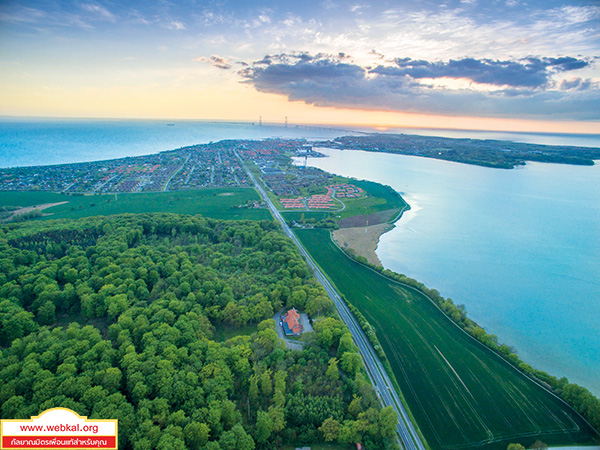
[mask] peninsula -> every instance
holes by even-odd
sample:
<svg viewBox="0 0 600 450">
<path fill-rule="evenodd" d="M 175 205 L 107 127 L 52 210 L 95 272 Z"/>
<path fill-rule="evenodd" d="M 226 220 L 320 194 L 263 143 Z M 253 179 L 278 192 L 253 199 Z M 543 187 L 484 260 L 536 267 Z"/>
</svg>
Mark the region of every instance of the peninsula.
<svg viewBox="0 0 600 450">
<path fill-rule="evenodd" d="M 163 333 L 175 333 L 169 342 L 179 346 L 178 334 L 167 327 L 183 325 L 177 318 L 188 310 L 198 316 L 208 341 L 215 326 L 237 339 L 224 345 L 232 350 L 240 345 L 254 349 L 256 362 L 277 350 L 270 323 L 263 322 L 283 306 L 309 309 L 324 362 L 334 368 L 339 360 L 345 374 L 357 375 L 363 368 L 338 339 L 337 315 L 323 298 L 326 291 L 340 311 L 355 316 L 351 331 L 365 333 L 360 349 L 377 355 L 390 382 L 377 383 L 377 389 L 396 389 L 398 396 L 387 399 L 405 406 L 404 425 L 413 426 L 430 448 L 462 448 L 504 450 L 512 441 L 532 446 L 536 440 L 555 445 L 598 443 L 600 401 L 583 388 L 533 368 L 468 317 L 462 307 L 415 280 L 382 268 L 371 256 L 377 239 L 409 205 L 389 186 L 337 176 L 303 165 L 303 158 L 323 156 L 315 149 L 325 144 L 296 140 L 271 139 L 260 141 L 236 140 L 193 146 L 143 157 L 57 166 L 7 169 L 0 170 L 1 205 L 7 212 L 48 203 L 56 203 L 33 221 L 3 226 L 4 248 L 19 268 L 37 252 L 48 253 L 30 270 L 43 270 L 46 283 L 39 301 L 23 295 L 39 296 L 33 286 L 8 265 L 1 288 L 19 301 L 5 304 L 5 316 L 22 318 L 21 337 L 33 340 L 40 325 L 55 328 L 75 317 L 80 324 L 96 327 L 112 340 L 103 346 L 122 345 L 113 351 L 126 353 L 129 340 L 148 359 L 137 321 L 159 322 Z M 368 438 L 394 448 L 389 433 L 345 435 L 361 416 L 338 414 L 340 419 L 314 418 L 310 435 L 285 435 L 281 423 L 291 423 L 299 431 L 303 424 L 293 419 L 302 401 L 290 396 L 303 390 L 287 391 L 274 367 L 232 367 L 229 371 L 255 374 L 257 386 L 279 385 L 285 398 L 272 403 L 250 394 L 265 414 L 237 414 L 249 400 L 239 389 L 255 389 L 251 386 L 232 384 L 235 393 L 224 408 L 232 409 L 233 424 L 245 417 L 247 433 L 263 443 L 313 442 L 330 439 L 342 445 Z M 94 253 L 112 251 L 110 258 L 120 261 L 121 256 L 103 245 L 112 241 L 129 256 L 146 260 L 157 274 L 136 266 L 130 271 L 114 272 L 116 266 Z M 261 266 L 278 275 L 259 292 L 246 292 L 237 281 L 239 273 L 249 271 L 262 281 Z M 159 387 L 140 377 L 140 388 L 127 384 L 126 393 L 138 409 L 147 392 L 160 397 Z M 189 272 L 186 254 L 202 265 L 222 272 L 223 282 L 200 271 L 184 282 L 183 274 Z M 125 367 L 116 366 L 100 378 L 114 395 L 119 394 L 118 373 L 128 373 Z M 315 282 L 300 255 L 305 257 L 326 290 L 309 288 Z M 276 265 L 282 248 L 294 255 L 284 266 Z M 166 303 L 161 299 L 170 282 L 178 288 Z M 274 214 L 283 222 L 290 241 L 271 220 Z M 180 422 L 200 429 L 209 418 Z M 227 425 L 220 424 L 219 439 L 229 440 Z M 151 314 L 146 320 L 137 317 L 151 305 Z M 166 212 L 183 214 L 176 217 L 147 215 Z M 72 285 L 80 272 L 86 286 Z M 383 408 L 386 423 L 396 415 Z M 150 263 L 158 254 L 149 248 L 157 246 L 161 262 Z M 64 261 L 54 270 L 45 266 L 55 261 Z M 359 390 L 364 378 L 343 396 Z M 4 220 L 16 222 L 19 215 L 11 213 Z M 336 370 L 326 369 L 327 374 L 339 381 Z M 6 349 L 12 361 L 18 349 Z M 112 216 L 124 212 L 143 215 L 139 216 Z M 243 220 L 237 226 L 221 219 Z M 70 328 L 69 336 L 81 336 L 80 332 Z M 338 245 L 330 238 L 333 230 L 337 235 Z M 313 351 L 310 338 L 304 351 Z M 378 411 L 372 402 L 361 405 Z M 301 253 L 290 250 L 292 240 Z M 328 306 L 330 318 L 320 315 Z M 101 215 L 98 219 L 69 220 Z M 176 355 L 168 347 L 163 355 Z M 250 251 L 257 257 L 243 259 Z M 329 344 L 335 335 L 336 349 Z M 102 337 L 92 333 L 95 343 Z"/>
</svg>

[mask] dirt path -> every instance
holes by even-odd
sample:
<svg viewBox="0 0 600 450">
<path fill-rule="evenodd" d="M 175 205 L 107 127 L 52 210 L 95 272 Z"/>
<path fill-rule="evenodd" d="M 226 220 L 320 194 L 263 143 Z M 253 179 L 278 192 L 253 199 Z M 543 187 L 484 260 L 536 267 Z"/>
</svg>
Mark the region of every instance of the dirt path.
<svg viewBox="0 0 600 450">
<path fill-rule="evenodd" d="M 393 228 L 392 224 L 385 223 L 374 225 L 367 227 L 343 228 L 333 231 L 333 239 L 343 248 L 351 248 L 355 250 L 357 254 L 366 258 L 370 263 L 382 266 L 382 265 L 375 252 L 381 235 Z"/>
<path fill-rule="evenodd" d="M 63 204 L 68 203 L 67 201 L 63 201 L 65 202 L 51 203 L 36 205 L 22 208 L 16 211 L 14 211 L 18 214 L 26 213 L 34 210 L 38 210 L 42 211 L 42 210 L 46 209 Z"/>
<path fill-rule="evenodd" d="M 9 217 L 4 220 L 9 221 L 17 216 L 28 213 L 34 211 L 42 211 L 49 208 L 63 204 L 68 203 L 67 201 L 63 201 L 65 202 L 49 203 L 43 204 L 25 207 L 22 207 L 14 211 Z"/>
</svg>

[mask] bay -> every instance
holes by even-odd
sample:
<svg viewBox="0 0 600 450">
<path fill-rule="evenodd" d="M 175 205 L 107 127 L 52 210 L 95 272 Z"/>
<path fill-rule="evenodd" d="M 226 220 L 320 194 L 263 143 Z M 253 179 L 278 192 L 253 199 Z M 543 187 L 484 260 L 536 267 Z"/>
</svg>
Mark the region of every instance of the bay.
<svg viewBox="0 0 600 450">
<path fill-rule="evenodd" d="M 424 158 L 359 151 L 327 150 L 323 151 L 329 158 L 309 159 L 309 165 L 340 175 L 370 180 L 389 185 L 404 196 L 412 209 L 401 218 L 394 229 L 381 237 L 376 253 L 385 267 L 416 279 L 466 307 L 469 316 L 505 343 L 515 347 L 524 361 L 555 376 L 565 376 L 600 396 L 600 233 L 600 165 L 589 167 L 534 163 L 512 170 L 493 169 Z"/>
</svg>

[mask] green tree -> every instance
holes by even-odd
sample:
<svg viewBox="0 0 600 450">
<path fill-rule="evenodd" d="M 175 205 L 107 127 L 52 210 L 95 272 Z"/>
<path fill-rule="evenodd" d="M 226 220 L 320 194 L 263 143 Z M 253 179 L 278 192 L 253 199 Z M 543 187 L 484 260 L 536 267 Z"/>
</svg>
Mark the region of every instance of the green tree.
<svg viewBox="0 0 600 450">
<path fill-rule="evenodd" d="M 345 352 L 356 352 L 357 350 L 356 346 L 354 345 L 352 337 L 350 333 L 346 332 L 340 337 L 337 355 L 339 359 Z"/>
<path fill-rule="evenodd" d="M 183 440 L 165 432 L 161 437 L 156 448 L 158 450 L 186 450 L 185 444 Z"/>
<path fill-rule="evenodd" d="M 258 411 L 257 415 L 256 430 L 256 435 L 255 435 L 257 443 L 263 443 L 267 441 L 271 435 L 273 426 L 272 419 L 268 413 L 264 411 Z"/>
<path fill-rule="evenodd" d="M 39 321 L 42 325 L 49 325 L 55 322 L 56 319 L 55 314 L 56 309 L 54 303 L 50 301 L 46 301 L 43 305 L 40 306 L 37 312 L 37 317 Z"/>
<path fill-rule="evenodd" d="M 352 376 L 354 376 L 360 369 L 362 365 L 362 360 L 359 354 L 354 352 L 345 352 L 341 358 L 341 366 L 342 370 Z"/>
<path fill-rule="evenodd" d="M 331 417 L 326 419 L 323 423 L 319 429 L 323 435 L 324 441 L 330 442 L 335 440 L 339 437 L 341 430 L 341 426 L 339 422 Z"/>
<path fill-rule="evenodd" d="M 38 325 L 34 320 L 34 315 L 8 300 L 2 300 L 0 303 L 0 345 L 7 345 L 17 338 L 21 338 L 32 333 L 38 329 Z"/>
<path fill-rule="evenodd" d="M 512 443 L 508 445 L 507 450 L 526 450 L 526 448 L 522 445 L 518 443 Z"/>
<path fill-rule="evenodd" d="M 260 379 L 260 385 L 262 394 L 266 397 L 270 397 L 273 391 L 273 385 L 271 377 L 271 370 L 267 370 L 261 374 Z"/>
<path fill-rule="evenodd" d="M 272 421 L 272 432 L 276 433 L 282 431 L 286 427 L 285 412 L 283 407 L 271 406 L 268 411 Z"/>
<path fill-rule="evenodd" d="M 115 367 L 111 367 L 106 369 L 103 377 L 102 384 L 109 392 L 113 392 L 119 389 L 121 382 L 122 374 L 120 369 Z"/>
<path fill-rule="evenodd" d="M 273 401 L 275 405 L 280 407 L 284 406 L 285 402 L 285 398 L 286 382 L 285 382 L 287 375 L 284 371 L 277 371 L 274 375 L 274 390 Z"/>
<path fill-rule="evenodd" d="M 379 423 L 380 433 L 382 437 L 391 438 L 395 435 L 398 422 L 398 416 L 396 412 L 391 405 L 387 407 L 383 408 L 379 411 Z"/>
<path fill-rule="evenodd" d="M 236 425 L 229 431 L 224 432 L 221 436 L 219 443 L 220 447 L 224 450 L 254 450 L 255 446 L 254 440 L 246 432 L 240 424 Z"/>
<path fill-rule="evenodd" d="M 254 375 L 250 377 L 250 383 L 248 392 L 249 400 L 254 404 L 256 404 L 258 400 L 259 391 L 258 386 L 258 376 Z"/>
<path fill-rule="evenodd" d="M 204 423 L 200 423 L 193 421 L 184 427 L 184 434 L 186 446 L 191 449 L 197 449 L 205 445 L 208 441 L 210 434 L 210 428 Z"/>
<path fill-rule="evenodd" d="M 338 362 L 336 358 L 332 358 L 329 360 L 328 367 L 326 372 L 326 376 L 330 379 L 334 381 L 338 380 L 339 378 L 339 371 L 337 362 Z"/>
<path fill-rule="evenodd" d="M 305 306 L 306 312 L 312 316 L 318 316 L 321 312 L 325 312 L 329 311 L 332 305 L 332 302 L 330 298 L 324 295 L 319 295 L 312 297 L 307 301 Z"/>
<path fill-rule="evenodd" d="M 128 309 L 130 305 L 126 294 L 118 294 L 106 298 L 105 303 L 108 313 L 111 318 L 115 318 Z"/>
<path fill-rule="evenodd" d="M 348 407 L 348 411 L 352 416 L 357 417 L 361 411 L 362 409 L 362 398 L 355 395 L 353 399 L 350 403 Z"/>
</svg>

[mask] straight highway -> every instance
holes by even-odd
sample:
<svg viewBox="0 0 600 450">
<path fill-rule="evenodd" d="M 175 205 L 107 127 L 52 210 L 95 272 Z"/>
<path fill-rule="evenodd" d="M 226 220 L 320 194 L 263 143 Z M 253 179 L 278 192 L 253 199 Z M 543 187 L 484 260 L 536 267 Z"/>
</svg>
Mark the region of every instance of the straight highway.
<svg viewBox="0 0 600 450">
<path fill-rule="evenodd" d="M 323 286 L 334 303 L 342 319 L 346 323 L 361 354 L 370 379 L 381 401 L 384 406 L 392 406 L 398 415 L 397 433 L 405 450 L 426 450 L 424 446 L 382 364 L 363 331 L 345 303 L 336 290 L 306 250 L 300 241 L 292 231 L 261 185 L 247 167 L 238 153 L 234 151 L 240 163 L 262 198 L 268 206 L 273 216 L 281 223 L 284 233 L 294 242 L 314 273 L 316 278 Z"/>
</svg>

